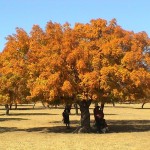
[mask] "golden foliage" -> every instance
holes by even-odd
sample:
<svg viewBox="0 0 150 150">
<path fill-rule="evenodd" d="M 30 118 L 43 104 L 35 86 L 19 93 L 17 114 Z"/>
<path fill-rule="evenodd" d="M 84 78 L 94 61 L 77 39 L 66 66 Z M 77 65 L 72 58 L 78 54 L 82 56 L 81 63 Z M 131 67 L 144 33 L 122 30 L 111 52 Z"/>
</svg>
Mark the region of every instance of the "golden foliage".
<svg viewBox="0 0 150 150">
<path fill-rule="evenodd" d="M 134 100 L 148 96 L 150 84 L 150 54 L 149 52 L 150 40 L 148 36 L 145 32 L 136 33 L 127 31 L 121 28 L 117 23 L 116 19 L 113 19 L 109 22 L 102 19 L 93 19 L 87 24 L 76 23 L 72 29 L 69 23 L 62 25 L 58 23 L 48 22 L 44 30 L 38 25 L 34 25 L 29 35 L 22 28 L 16 28 L 16 33 L 7 37 L 7 42 L 4 51 L 0 55 L 0 101 L 4 100 L 6 103 L 21 100 L 24 98 L 28 98 L 30 100 L 40 100 L 53 101 L 62 99 L 63 103 L 67 99 L 76 99 L 80 94 L 82 98 L 101 100 L 115 99 L 123 101 L 124 100 Z"/>
</svg>

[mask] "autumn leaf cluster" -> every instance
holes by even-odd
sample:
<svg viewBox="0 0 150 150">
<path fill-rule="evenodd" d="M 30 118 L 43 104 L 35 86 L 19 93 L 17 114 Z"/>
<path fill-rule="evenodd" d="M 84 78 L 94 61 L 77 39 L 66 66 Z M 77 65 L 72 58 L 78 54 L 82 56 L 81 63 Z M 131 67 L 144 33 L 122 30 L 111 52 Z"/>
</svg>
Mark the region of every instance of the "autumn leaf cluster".
<svg viewBox="0 0 150 150">
<path fill-rule="evenodd" d="M 60 102 L 58 103 L 74 102 L 78 100 L 91 99 L 94 101 L 136 101 L 142 99 L 149 99 L 150 91 L 150 40 L 148 36 L 145 32 L 136 33 L 122 29 L 117 23 L 117 22 L 114 18 L 109 22 L 102 19 L 93 20 L 86 24 L 76 23 L 72 29 L 69 23 L 62 25 L 58 23 L 54 23 L 51 21 L 46 24 L 45 29 L 43 29 L 38 25 L 33 25 L 30 33 L 28 34 L 23 28 L 16 28 L 16 33 L 8 36 L 7 38 L 7 42 L 4 49 L 0 54 L 0 103 L 23 103 L 27 101 L 38 101 L 40 100 L 50 102 Z"/>
</svg>

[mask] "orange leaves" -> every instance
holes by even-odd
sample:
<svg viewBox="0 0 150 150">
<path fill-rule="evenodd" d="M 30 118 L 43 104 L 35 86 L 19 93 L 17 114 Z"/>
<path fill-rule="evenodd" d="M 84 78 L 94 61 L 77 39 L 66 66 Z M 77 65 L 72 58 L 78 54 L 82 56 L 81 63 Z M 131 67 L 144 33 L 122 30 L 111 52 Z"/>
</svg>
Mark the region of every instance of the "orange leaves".
<svg viewBox="0 0 150 150">
<path fill-rule="evenodd" d="M 111 40 L 110 42 L 108 42 L 102 46 L 102 50 L 104 51 L 102 51 L 105 56 L 114 57 L 116 58 L 114 59 L 120 59 L 118 57 L 122 55 L 123 52 L 120 46 L 120 44 L 121 40 L 119 39 L 115 39 Z"/>
<path fill-rule="evenodd" d="M 104 28 L 106 27 L 107 23 L 107 21 L 103 19 L 99 19 L 101 18 L 97 19 L 92 19 L 90 22 L 92 27 L 93 25 L 94 28 L 98 27 L 99 29 Z"/>
<path fill-rule="evenodd" d="M 139 68 L 142 62 L 142 56 L 141 52 L 136 51 L 138 52 L 129 51 L 131 52 L 126 52 L 126 54 L 125 55 L 121 61 L 124 67 L 125 65 L 127 69 L 132 69 L 130 70 L 135 69 Z"/>
<path fill-rule="evenodd" d="M 49 99 L 52 100 L 56 97 L 54 96 L 57 96 L 57 92 L 56 94 L 54 90 L 50 90 L 49 95 Z"/>
<path fill-rule="evenodd" d="M 65 80 L 62 87 L 62 91 L 67 92 L 68 90 L 68 92 L 72 90 L 72 86 L 70 82 L 66 80 L 66 82 Z"/>
<path fill-rule="evenodd" d="M 72 96 L 73 92 L 74 92 L 73 87 L 69 81 L 65 80 L 63 84 L 62 88 L 61 88 L 64 93 L 70 96 Z"/>
<path fill-rule="evenodd" d="M 50 97 L 48 96 L 47 95 L 47 94 L 49 91 L 47 80 L 45 80 L 41 78 L 38 78 L 34 80 L 33 79 L 28 81 L 28 88 L 30 88 L 30 90 L 31 98 L 38 97 L 42 98 L 43 99 L 47 99 Z"/>
<path fill-rule="evenodd" d="M 131 80 L 130 79 L 130 72 L 126 69 L 116 65 L 117 66 L 107 67 L 103 67 L 100 72 L 101 74 L 101 78 L 100 82 L 101 88 L 103 88 L 106 93 L 110 93 L 111 96 L 113 96 L 113 98 L 117 98 L 123 100 L 125 100 L 127 95 L 129 95 L 134 91 L 132 91 L 133 89 L 132 88 L 133 84 Z"/>
<path fill-rule="evenodd" d="M 83 60 L 79 60 L 77 63 L 77 65 L 76 65 L 79 72 L 79 73 L 83 73 L 86 69 L 86 65 L 84 61 Z"/>
<path fill-rule="evenodd" d="M 89 91 L 90 93 L 90 91 L 94 93 L 95 90 L 98 89 L 99 89 L 99 76 L 97 72 L 93 71 L 94 72 L 90 72 L 83 74 L 85 75 L 80 75 L 81 82 L 80 85 L 82 87 L 83 91 L 87 91 L 85 92 Z"/>
<path fill-rule="evenodd" d="M 0 104 L 3 104 L 10 103 L 10 98 L 8 94 L 4 95 L 1 95 L 0 93 Z"/>
<path fill-rule="evenodd" d="M 15 93 L 16 91 L 18 97 L 27 96 L 31 98 L 54 101 L 61 98 L 63 102 L 66 98 L 70 99 L 74 96 L 80 95 L 84 98 L 90 98 L 106 100 L 110 99 L 133 100 L 140 97 L 140 95 L 149 94 L 150 79 L 149 68 L 150 61 L 149 56 L 149 48 L 150 41 L 146 33 L 136 33 L 127 31 L 118 26 L 115 18 L 108 23 L 106 20 L 100 19 L 92 20 L 86 24 L 77 23 L 72 29 L 68 23 L 67 23 L 62 26 L 58 23 L 48 22 L 44 30 L 37 25 L 34 25 L 29 36 L 23 29 L 17 28 L 15 32 L 17 33 L 7 37 L 8 42 L 7 43 L 4 52 L 1 53 L 0 58 L 0 71 L 3 76 L 0 76 L 0 85 L 5 88 L 0 88 L 0 93 L 3 97 L 8 93 L 8 89 Z"/>
<path fill-rule="evenodd" d="M 103 67 L 100 71 L 101 76 L 100 81 L 101 88 L 102 88 L 106 91 L 107 91 L 111 90 L 114 80 L 116 69 L 117 68 L 113 67 L 109 66 L 110 67 Z"/>
<path fill-rule="evenodd" d="M 74 52 L 73 52 L 68 55 L 66 60 L 69 65 L 74 65 L 76 62 L 76 56 Z"/>
<path fill-rule="evenodd" d="M 150 69 L 150 54 L 146 56 L 145 57 L 145 62 Z"/>
<path fill-rule="evenodd" d="M 59 72 L 57 73 L 51 74 L 48 79 L 48 82 L 49 86 L 53 86 L 51 87 L 57 86 L 58 83 L 59 85 L 60 79 L 60 73 Z"/>
<path fill-rule="evenodd" d="M 101 57 L 97 55 L 93 57 L 92 63 L 93 69 L 99 71 L 101 69 L 102 63 L 100 58 Z"/>
<path fill-rule="evenodd" d="M 141 68 L 142 69 L 132 71 L 131 74 L 131 79 L 137 87 L 141 86 L 142 84 L 143 89 L 145 87 L 149 88 L 150 84 L 150 73 L 146 72 L 145 70 Z"/>
<path fill-rule="evenodd" d="M 12 35 L 14 36 L 8 36 L 6 39 L 7 41 L 5 49 L 6 51 L 8 50 L 11 54 L 11 50 L 13 50 L 14 53 L 17 49 L 19 55 L 22 57 L 22 56 L 28 52 L 29 48 L 29 37 L 27 33 L 21 28 L 16 28 L 16 32 L 18 33 L 14 34 Z"/>
<path fill-rule="evenodd" d="M 37 49 L 41 49 L 42 47 L 42 46 L 46 45 L 46 37 L 44 31 L 38 26 L 40 25 L 33 25 L 32 29 L 30 33 L 30 49 L 32 50 Z"/>
</svg>

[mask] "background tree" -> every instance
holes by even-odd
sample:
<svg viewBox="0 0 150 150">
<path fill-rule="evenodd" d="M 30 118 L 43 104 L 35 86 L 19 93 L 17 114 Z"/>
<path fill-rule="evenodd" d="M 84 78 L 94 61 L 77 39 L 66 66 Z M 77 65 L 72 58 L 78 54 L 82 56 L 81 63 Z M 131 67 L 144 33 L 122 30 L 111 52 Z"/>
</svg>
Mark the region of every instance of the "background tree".
<svg viewBox="0 0 150 150">
<path fill-rule="evenodd" d="M 21 103 L 25 102 L 26 98 L 26 97 L 29 93 L 29 91 L 27 87 L 27 78 L 28 74 L 27 67 L 27 57 L 26 55 L 29 49 L 29 38 L 27 34 L 24 30 L 20 28 L 16 28 L 16 34 L 14 34 L 11 36 L 9 36 L 6 38 L 8 42 L 7 41 L 4 51 L 1 53 L 0 58 L 1 56 L 0 63 L 1 65 L 0 70 L 1 74 L 0 78 L 0 82 L 1 86 L 0 91 L 1 103 L 5 104 L 6 109 L 6 113 L 8 116 L 9 112 L 9 105 L 14 104 Z"/>
</svg>

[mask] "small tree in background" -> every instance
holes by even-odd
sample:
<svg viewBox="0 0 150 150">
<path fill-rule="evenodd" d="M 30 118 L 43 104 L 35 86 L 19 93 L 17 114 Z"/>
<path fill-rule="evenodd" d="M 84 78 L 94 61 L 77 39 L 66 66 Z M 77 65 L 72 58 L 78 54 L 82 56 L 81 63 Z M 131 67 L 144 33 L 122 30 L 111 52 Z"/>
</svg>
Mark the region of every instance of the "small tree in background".
<svg viewBox="0 0 150 150">
<path fill-rule="evenodd" d="M 8 42 L 7 42 L 3 52 L 0 55 L 0 92 L 1 98 L 0 103 L 5 104 L 6 109 L 6 113 L 8 116 L 9 112 L 9 109 L 12 104 L 23 103 L 23 100 L 24 102 L 26 97 L 29 93 L 29 89 L 27 87 L 28 72 L 27 69 L 27 60 L 26 55 L 28 51 L 29 47 L 29 38 L 27 34 L 23 29 L 17 28 L 16 27 L 16 31 L 17 33 L 11 36 L 9 36 L 6 38 Z"/>
</svg>

